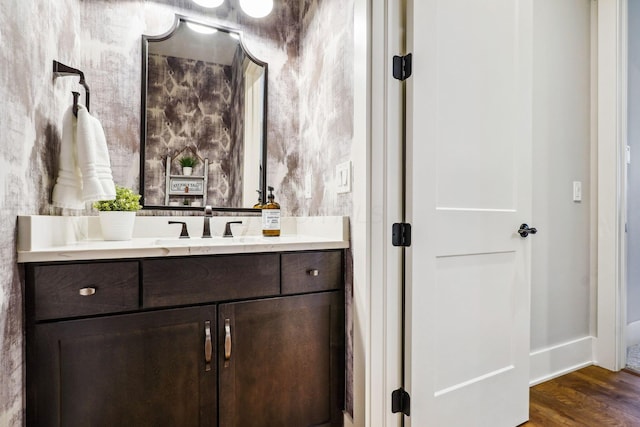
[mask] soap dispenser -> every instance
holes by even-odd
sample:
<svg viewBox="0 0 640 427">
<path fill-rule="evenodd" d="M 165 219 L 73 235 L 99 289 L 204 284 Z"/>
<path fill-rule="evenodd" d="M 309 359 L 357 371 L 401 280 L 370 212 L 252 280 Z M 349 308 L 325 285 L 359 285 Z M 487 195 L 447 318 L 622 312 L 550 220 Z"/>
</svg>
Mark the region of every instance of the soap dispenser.
<svg viewBox="0 0 640 427">
<path fill-rule="evenodd" d="M 273 192 L 274 188 L 270 186 L 268 187 L 269 193 L 267 203 L 262 205 L 262 222 L 263 236 L 280 236 L 280 205 L 275 202 Z"/>
</svg>

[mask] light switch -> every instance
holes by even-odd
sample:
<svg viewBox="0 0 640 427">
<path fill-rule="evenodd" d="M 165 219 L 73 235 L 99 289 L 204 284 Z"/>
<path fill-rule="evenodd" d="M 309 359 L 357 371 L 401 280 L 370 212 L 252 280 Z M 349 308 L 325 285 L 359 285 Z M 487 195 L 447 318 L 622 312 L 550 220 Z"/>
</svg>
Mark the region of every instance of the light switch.
<svg viewBox="0 0 640 427">
<path fill-rule="evenodd" d="M 581 182 L 579 181 L 574 181 L 573 184 L 573 200 L 574 202 L 578 202 L 582 201 L 582 191 Z"/>
<path fill-rule="evenodd" d="M 335 178 L 336 182 L 336 189 L 337 193 L 347 193 L 351 192 L 351 178 L 350 174 L 351 170 L 351 162 L 347 161 L 336 166 L 336 174 Z"/>
</svg>

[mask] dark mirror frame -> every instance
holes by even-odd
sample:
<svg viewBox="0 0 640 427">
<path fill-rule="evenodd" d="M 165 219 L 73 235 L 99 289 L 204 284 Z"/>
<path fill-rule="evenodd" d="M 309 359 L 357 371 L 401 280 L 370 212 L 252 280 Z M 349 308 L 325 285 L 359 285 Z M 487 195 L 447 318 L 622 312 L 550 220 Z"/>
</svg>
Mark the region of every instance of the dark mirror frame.
<svg viewBox="0 0 640 427">
<path fill-rule="evenodd" d="M 264 67 L 264 87 L 263 114 L 264 118 L 263 122 L 261 152 L 260 190 L 263 197 L 266 193 L 267 147 L 268 91 L 268 63 L 255 58 L 248 50 L 243 41 L 243 34 L 239 30 L 198 20 L 182 15 L 176 14 L 173 26 L 164 34 L 157 36 L 142 35 L 142 62 L 140 140 L 140 192 L 141 196 L 140 203 L 144 210 L 202 211 L 206 206 L 196 207 L 182 206 L 146 205 L 144 201 L 144 181 L 145 159 L 146 131 L 147 126 L 146 111 L 147 86 L 148 78 L 148 42 L 159 42 L 170 38 L 177 29 L 181 22 L 188 22 L 213 28 L 226 33 L 234 33 L 238 35 L 240 45 L 248 57 L 255 63 Z M 212 206 L 213 211 L 232 212 L 260 212 L 260 209 L 253 208 Z"/>
</svg>

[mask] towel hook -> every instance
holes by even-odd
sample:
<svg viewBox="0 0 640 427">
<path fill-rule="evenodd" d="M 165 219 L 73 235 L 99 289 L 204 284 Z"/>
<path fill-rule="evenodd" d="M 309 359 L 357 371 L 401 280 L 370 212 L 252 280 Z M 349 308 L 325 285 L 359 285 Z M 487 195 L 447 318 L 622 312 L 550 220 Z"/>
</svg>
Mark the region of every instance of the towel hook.
<svg viewBox="0 0 640 427">
<path fill-rule="evenodd" d="M 77 69 L 73 68 L 54 60 L 53 63 L 53 69 L 54 77 L 61 77 L 78 75 L 80 79 L 79 84 L 83 86 L 85 90 L 85 106 L 89 112 L 90 110 L 90 89 L 88 84 L 86 83 L 84 73 Z M 74 97 L 73 112 L 77 117 L 78 106 L 78 102 L 79 92 L 72 92 Z"/>
</svg>

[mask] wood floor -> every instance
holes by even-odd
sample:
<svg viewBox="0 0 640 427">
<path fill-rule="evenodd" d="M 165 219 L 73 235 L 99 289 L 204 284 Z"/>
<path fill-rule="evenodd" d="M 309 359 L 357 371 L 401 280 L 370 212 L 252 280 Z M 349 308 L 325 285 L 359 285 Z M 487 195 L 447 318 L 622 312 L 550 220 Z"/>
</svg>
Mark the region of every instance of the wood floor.
<svg viewBox="0 0 640 427">
<path fill-rule="evenodd" d="M 530 388 L 530 421 L 521 425 L 527 427 L 582 426 L 592 427 L 609 426 L 640 426 L 640 376 L 624 371 L 615 373 L 595 366 L 591 366 Z"/>
</svg>

